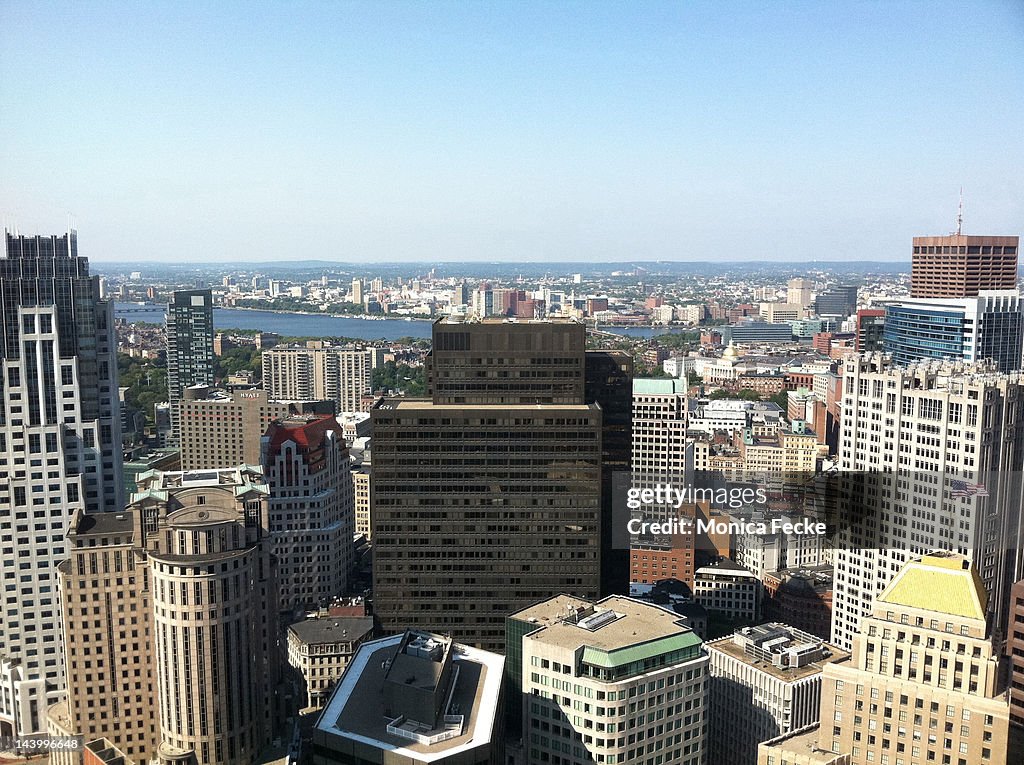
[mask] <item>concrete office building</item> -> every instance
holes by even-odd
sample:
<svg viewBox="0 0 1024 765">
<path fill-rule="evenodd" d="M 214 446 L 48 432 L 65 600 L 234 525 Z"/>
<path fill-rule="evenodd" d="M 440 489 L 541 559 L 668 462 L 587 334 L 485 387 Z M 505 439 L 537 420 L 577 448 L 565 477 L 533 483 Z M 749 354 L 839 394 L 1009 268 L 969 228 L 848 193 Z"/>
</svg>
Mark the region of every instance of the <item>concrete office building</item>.
<svg viewBox="0 0 1024 765">
<path fill-rule="evenodd" d="M 638 764 L 654 759 L 661 762 L 695 765 L 706 762 L 706 701 L 708 657 L 699 638 L 678 613 L 617 595 L 593 603 L 560 595 L 514 614 L 509 620 L 515 631 L 528 630 L 515 641 L 521 653 L 521 685 L 523 748 L 527 765 L 558 762 L 562 765 L 579 765 L 596 762 Z"/>
<path fill-rule="evenodd" d="M 316 765 L 489 765 L 501 762 L 503 727 L 503 656 L 454 642 L 445 636 L 413 630 L 360 645 L 314 726 L 310 761 Z"/>
<path fill-rule="evenodd" d="M 199 385 L 186 389 L 179 405 L 181 468 L 185 470 L 198 470 L 242 464 L 261 465 L 261 438 L 272 421 L 297 415 L 333 415 L 335 410 L 335 401 L 286 401 L 270 400 L 265 390 L 245 390 L 230 392 Z"/>
<path fill-rule="evenodd" d="M 167 307 L 166 322 L 168 398 L 170 406 L 171 428 L 170 443 L 176 446 L 180 441 L 180 415 L 177 405 L 184 397 L 185 390 L 194 385 L 212 386 L 214 381 L 214 333 L 212 292 L 208 289 L 174 291 Z"/>
<path fill-rule="evenodd" d="M 362 306 L 364 301 L 364 286 L 362 280 L 358 278 L 354 278 L 351 283 L 351 296 L 352 294 L 351 302 L 356 305 Z"/>
<path fill-rule="evenodd" d="M 373 617 L 333 617 L 328 615 L 308 618 L 290 625 L 287 636 L 288 662 L 302 677 L 306 695 L 306 708 L 320 708 L 325 704 L 330 694 L 358 647 L 373 635 Z"/>
<path fill-rule="evenodd" d="M 694 577 L 694 595 L 696 601 L 710 612 L 716 612 L 728 618 L 753 624 L 759 618 L 763 593 L 763 586 L 759 579 L 751 572 L 729 559 L 724 559 L 715 563 L 697 568 Z"/>
<path fill-rule="evenodd" d="M 121 437 L 112 303 L 99 300 L 97 279 L 89 275 L 88 259 L 78 256 L 77 234 L 73 231 L 61 236 L 5 236 L 5 256 L 0 259 L 0 306 L 4 320 L 0 328 L 0 511 L 0 564 L 7 591 L 0 603 L 0 736 L 45 732 L 46 708 L 61 699 L 65 682 L 61 651 L 61 630 L 56 568 L 67 556 L 65 533 L 75 512 L 119 509 L 123 500 Z"/>
<path fill-rule="evenodd" d="M 801 278 L 795 278 L 788 281 L 786 294 L 787 298 L 787 303 L 799 306 L 805 308 L 811 305 L 812 299 L 812 292 L 814 285 L 812 281 Z"/>
<path fill-rule="evenodd" d="M 1019 376 L 997 373 L 991 364 L 933 361 L 902 367 L 878 353 L 845 357 L 843 378 L 842 425 L 839 447 L 840 477 L 835 496 L 845 498 L 836 535 L 832 642 L 848 651 L 864 617 L 870 613 L 872 601 L 911 559 L 937 549 L 953 549 L 974 561 L 990 594 L 995 624 L 1005 624 L 1009 584 L 1020 577 L 1021 560 L 1013 552 L 1022 548 L 1019 488 L 1021 464 L 1024 459 L 1024 390 Z M 963 481 L 963 491 L 955 491 L 952 481 Z"/>
<path fill-rule="evenodd" d="M 284 613 L 325 604 L 332 598 L 346 593 L 353 564 L 354 500 L 348 450 L 341 427 L 333 416 L 305 415 L 273 421 L 262 440 L 262 465 L 270 491 L 268 511 L 270 552 L 276 560 L 279 609 Z"/>
<path fill-rule="evenodd" d="M 373 451 L 371 506 L 374 543 L 375 614 L 386 632 L 412 628 L 449 630 L 458 641 L 498 650 L 504 646 L 504 615 L 560 590 L 596 599 L 601 584 L 602 409 L 584 401 L 584 326 L 574 321 L 440 321 L 434 324 L 434 340 L 428 379 L 431 400 L 383 399 L 372 409 Z"/>
<path fill-rule="evenodd" d="M 796 321 L 802 319 L 805 314 L 805 306 L 798 303 L 783 303 L 767 302 L 760 305 L 760 315 L 767 323 L 772 324 Z"/>
<path fill-rule="evenodd" d="M 897 363 L 906 364 L 923 359 L 960 359 L 970 362 L 993 359 L 1001 372 L 1021 370 L 1024 345 L 1024 306 L 1020 293 L 1015 291 L 982 292 L 976 297 L 949 299 L 909 299 L 887 304 L 883 330 L 883 348 Z"/>
<path fill-rule="evenodd" d="M 972 236 L 954 234 L 949 236 L 913 237 L 911 283 L 911 297 L 916 298 L 960 298 L 977 296 L 982 290 L 1014 290 L 1017 285 L 1017 272 L 1019 236 Z"/>
<path fill-rule="evenodd" d="M 364 397 L 371 392 L 373 353 L 370 349 L 333 346 L 320 340 L 310 340 L 303 345 L 277 346 L 262 353 L 262 372 L 264 385 L 270 398 L 278 400 L 331 400 L 335 402 L 337 412 L 351 412 L 364 411 Z"/>
<path fill-rule="evenodd" d="M 999 661 L 985 617 L 989 610 L 985 586 L 967 558 L 951 553 L 935 553 L 907 563 L 878 596 L 853 643 L 852 657 L 824 666 L 818 747 L 838 753 L 850 753 L 852 764 L 945 762 L 955 765 L 1006 765 L 1009 708 L 1000 680 Z"/>
<path fill-rule="evenodd" d="M 694 406 L 687 396 L 688 384 L 685 379 L 672 378 L 668 379 L 633 379 L 632 409 L 632 456 L 631 465 L 635 483 L 641 481 L 646 484 L 683 482 L 687 469 L 687 431 L 689 416 Z"/>
<path fill-rule="evenodd" d="M 827 316 L 845 318 L 856 312 L 858 297 L 858 288 L 854 286 L 838 286 L 821 293 L 815 298 L 814 305 L 815 313 L 819 316 Z"/>
<path fill-rule="evenodd" d="M 767 573 L 791 568 L 797 569 L 803 566 L 815 566 L 825 563 L 829 555 L 826 538 L 822 535 L 789 533 L 783 531 L 769 532 L 762 534 L 755 531 L 733 534 L 734 561 L 754 574 L 759 580 L 763 581 Z M 771 519 L 759 514 L 751 519 L 769 523 Z M 780 516 L 786 520 L 797 522 L 799 518 Z M 806 475 L 813 475 L 813 467 Z"/>
<path fill-rule="evenodd" d="M 738 630 L 734 634 L 706 644 L 709 660 L 709 741 L 710 761 L 719 765 L 748 765 L 755 760 L 759 743 L 799 730 L 818 721 L 823 667 L 831 662 L 847 658 L 847 654 L 815 637 L 784 624 L 770 623 Z"/>
</svg>

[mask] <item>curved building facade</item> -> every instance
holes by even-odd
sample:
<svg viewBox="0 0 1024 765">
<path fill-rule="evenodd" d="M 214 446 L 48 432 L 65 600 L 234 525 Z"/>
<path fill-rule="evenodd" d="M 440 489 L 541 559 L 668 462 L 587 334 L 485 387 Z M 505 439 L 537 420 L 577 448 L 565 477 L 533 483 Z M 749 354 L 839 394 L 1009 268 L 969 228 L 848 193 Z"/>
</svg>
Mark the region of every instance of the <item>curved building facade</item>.
<svg viewBox="0 0 1024 765">
<path fill-rule="evenodd" d="M 135 497 L 140 507 L 151 577 L 161 740 L 158 755 L 161 763 L 253 763 L 272 737 L 273 695 L 278 675 L 275 591 L 267 534 L 268 488 L 258 469 L 244 467 L 225 470 L 158 473 L 139 482 L 143 492 Z"/>
</svg>

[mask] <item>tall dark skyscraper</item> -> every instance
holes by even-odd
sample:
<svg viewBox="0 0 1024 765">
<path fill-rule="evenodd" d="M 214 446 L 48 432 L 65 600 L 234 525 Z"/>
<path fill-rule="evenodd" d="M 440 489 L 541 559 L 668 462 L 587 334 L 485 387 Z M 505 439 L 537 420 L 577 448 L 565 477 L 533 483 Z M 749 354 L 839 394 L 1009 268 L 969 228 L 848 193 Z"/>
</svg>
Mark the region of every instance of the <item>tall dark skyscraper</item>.
<svg viewBox="0 0 1024 765">
<path fill-rule="evenodd" d="M 911 298 L 953 298 L 976 297 L 981 290 L 1011 290 L 1016 288 L 1019 236 L 972 236 L 953 234 L 948 236 L 913 237 L 911 284 Z"/>
<path fill-rule="evenodd" d="M 589 403 L 596 403 L 602 408 L 602 460 L 601 587 L 602 595 L 628 594 L 629 578 L 629 551 L 624 545 L 619 549 L 613 548 L 615 489 L 625 487 L 631 467 L 632 431 L 632 396 L 634 360 L 631 354 L 623 351 L 587 351 L 585 358 L 585 400 Z"/>
<path fill-rule="evenodd" d="M 61 236 L 6 236 L 6 255 L 0 262 L 0 442 L 0 566 L 7 589 L 0 608 L 0 734 L 25 734 L 45 730 L 45 709 L 60 698 L 64 687 L 56 565 L 67 557 L 65 535 L 75 511 L 102 512 L 123 508 L 122 457 L 112 305 L 99 299 L 98 279 L 89 275 L 88 260 L 77 255 L 77 235 L 73 231 Z"/>
<path fill-rule="evenodd" d="M 214 379 L 214 339 L 212 293 L 209 289 L 175 291 L 168 305 L 166 319 L 168 387 L 173 444 L 180 444 L 180 415 L 178 404 L 184 397 L 184 389 L 194 385 L 212 386 Z"/>
<path fill-rule="evenodd" d="M 456 640 L 496 651 L 504 647 L 504 616 L 537 601 L 563 592 L 594 599 L 601 589 L 601 515 L 602 409 L 585 398 L 585 327 L 574 321 L 505 321 L 496 319 L 464 322 L 443 319 L 434 324 L 428 383 L 429 399 L 383 399 L 373 410 L 373 464 L 374 610 L 385 632 L 398 632 L 408 628 L 450 631 Z"/>
</svg>

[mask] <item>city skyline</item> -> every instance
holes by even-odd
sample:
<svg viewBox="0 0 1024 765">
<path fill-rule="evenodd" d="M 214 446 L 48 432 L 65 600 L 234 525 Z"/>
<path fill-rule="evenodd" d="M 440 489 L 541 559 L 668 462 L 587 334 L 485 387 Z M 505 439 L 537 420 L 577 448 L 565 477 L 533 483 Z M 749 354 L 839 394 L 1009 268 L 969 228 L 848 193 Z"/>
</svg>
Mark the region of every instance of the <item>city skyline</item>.
<svg viewBox="0 0 1024 765">
<path fill-rule="evenodd" d="M 89 232 L 91 261 L 274 261 L 294 255 L 337 261 L 538 261 L 907 259 L 911 235 L 945 235 L 955 228 L 959 188 L 964 187 L 964 232 L 1014 236 L 1024 229 L 1021 184 L 1013 169 L 1024 163 L 1020 104 L 1007 95 L 1023 90 L 1024 65 L 1011 53 L 1024 27 L 1024 14 L 1011 3 L 956 5 L 791 4 L 760 8 L 747 3 L 670 5 L 338 4 L 192 6 L 6 3 L 0 12 L 0 93 L 30 119 L 8 119 L 0 127 L 0 210 L 6 223 L 28 233 L 66 230 L 70 212 L 76 228 Z"/>
</svg>

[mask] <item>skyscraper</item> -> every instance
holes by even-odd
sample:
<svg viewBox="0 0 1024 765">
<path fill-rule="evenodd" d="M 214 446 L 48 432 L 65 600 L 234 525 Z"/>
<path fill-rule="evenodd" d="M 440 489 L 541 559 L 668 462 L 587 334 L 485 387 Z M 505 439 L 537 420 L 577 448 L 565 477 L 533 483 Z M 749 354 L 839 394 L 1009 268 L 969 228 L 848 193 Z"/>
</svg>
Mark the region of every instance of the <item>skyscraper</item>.
<svg viewBox="0 0 1024 765">
<path fill-rule="evenodd" d="M 886 305 L 882 331 L 884 348 L 898 364 L 906 364 L 923 359 L 962 359 L 969 362 L 991 359 L 995 360 L 1000 371 L 1021 370 L 1024 345 L 1024 303 L 1019 292 L 1013 291 L 984 291 L 973 297 L 950 299 L 906 299 Z"/>
<path fill-rule="evenodd" d="M 603 351 L 593 350 L 585 353 L 585 401 L 599 404 L 602 411 L 602 432 L 601 545 L 601 595 L 628 594 L 630 558 L 625 544 L 615 544 L 614 507 L 617 489 L 621 492 L 630 470 L 632 429 L 632 393 L 634 360 L 631 354 L 623 351 Z"/>
<path fill-rule="evenodd" d="M 156 756 L 160 737 L 151 589 L 145 551 L 137 541 L 137 518 L 132 512 L 86 513 L 77 511 L 68 532 L 69 558 L 57 567 L 63 611 L 64 655 L 67 677 L 67 697 L 47 710 L 48 734 L 63 737 L 81 736 L 86 742 L 104 736 L 135 762 L 148 763 Z"/>
<path fill-rule="evenodd" d="M 66 701 L 51 708 L 48 721 L 51 735 L 106 737 L 138 762 L 158 761 L 164 765 L 212 765 L 216 763 L 252 763 L 277 732 L 275 692 L 280 678 L 274 562 L 268 544 L 268 485 L 257 468 L 242 465 L 234 468 L 198 471 L 150 471 L 140 476 L 138 487 L 124 513 L 76 514 L 69 538 L 72 556 L 60 568 L 60 581 L 65 604 L 64 629 L 69 638 L 67 660 L 70 682 Z"/>
<path fill-rule="evenodd" d="M 171 438 L 174 446 L 180 442 L 180 418 L 179 403 L 184 397 L 184 390 L 195 385 L 213 386 L 214 378 L 214 329 L 212 296 L 211 289 L 175 291 L 168 305 L 166 319 L 167 347 L 167 373 L 171 423 Z"/>
<path fill-rule="evenodd" d="M 996 373 L 992 364 L 930 361 L 902 367 L 886 356 L 879 353 L 848 356 L 844 361 L 842 417 L 839 457 L 842 479 L 839 493 L 856 505 L 853 515 L 844 517 L 836 536 L 832 640 L 848 651 L 864 617 L 869 614 L 873 600 L 909 560 L 937 549 L 955 550 L 972 560 L 990 594 L 995 624 L 1005 623 L 1009 583 L 1019 577 L 1021 538 L 1019 480 L 1024 454 L 1024 387 L 1019 376 Z"/>
<path fill-rule="evenodd" d="M 811 305 L 811 296 L 813 288 L 813 283 L 809 280 L 801 278 L 793 278 L 787 284 L 787 296 L 786 303 L 804 308 L 806 308 Z"/>
<path fill-rule="evenodd" d="M 407 628 L 447 630 L 464 643 L 500 650 L 504 643 L 504 615 L 539 599 L 564 591 L 595 599 L 600 591 L 601 553 L 601 408 L 584 400 L 584 326 L 573 321 L 461 322 L 441 319 L 434 325 L 428 384 L 431 400 L 384 399 L 373 408 L 373 477 L 371 493 L 374 552 L 374 607 L 383 629 L 392 633 Z"/>
<path fill-rule="evenodd" d="M 364 289 L 362 280 L 358 278 L 354 278 L 351 285 L 352 299 L 352 303 L 362 306 L 364 299 Z"/>
<path fill-rule="evenodd" d="M 950 553 L 935 553 L 907 563 L 879 595 L 853 643 L 853 656 L 824 666 L 822 683 L 819 748 L 851 754 L 855 763 L 903 760 L 908 763 L 943 762 L 958 765 L 1004 765 L 1007 761 L 1008 705 L 1002 687 L 998 658 L 986 620 L 988 596 L 977 572 L 964 557 Z"/>
<path fill-rule="evenodd" d="M 1014 290 L 1017 285 L 1017 272 L 1019 236 L 970 236 L 959 234 L 952 234 L 948 236 L 914 237 L 913 244 L 911 282 L 911 297 L 916 298 L 955 298 L 974 297 L 984 290 Z"/>
<path fill-rule="evenodd" d="M 120 509 L 123 494 L 121 440 L 112 304 L 99 299 L 97 278 L 89 276 L 88 260 L 77 253 L 77 234 L 73 231 L 61 236 L 6 236 L 6 257 L 0 259 L 0 439 L 0 566 L 8 589 L 0 607 L 0 733 L 26 734 L 45 730 L 45 709 L 59 699 L 64 687 L 56 566 L 68 556 L 64 535 L 76 510 L 100 511 Z"/>
<path fill-rule="evenodd" d="M 325 605 L 330 598 L 345 594 L 352 565 L 352 543 L 354 528 L 354 501 L 348 451 L 341 427 L 333 416 L 306 415 L 289 417 L 272 423 L 262 440 L 262 462 L 271 494 L 268 513 L 271 552 L 276 559 L 280 610 L 284 612 Z"/>
</svg>

